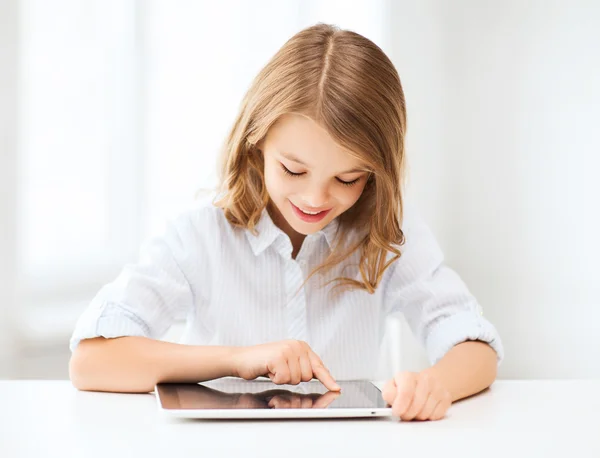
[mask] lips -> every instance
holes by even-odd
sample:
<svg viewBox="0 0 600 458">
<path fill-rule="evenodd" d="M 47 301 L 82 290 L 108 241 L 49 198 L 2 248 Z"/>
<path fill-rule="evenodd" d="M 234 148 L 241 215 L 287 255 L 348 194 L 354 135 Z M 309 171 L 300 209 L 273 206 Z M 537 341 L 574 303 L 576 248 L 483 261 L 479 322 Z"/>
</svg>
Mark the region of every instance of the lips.
<svg viewBox="0 0 600 458">
<path fill-rule="evenodd" d="M 311 223 L 315 223 L 320 221 L 332 210 L 330 209 L 324 210 L 316 212 L 312 211 L 308 212 L 309 211 L 304 211 L 295 205 L 290 201 L 290 203 L 294 212 L 298 218 L 305 222 Z"/>
</svg>

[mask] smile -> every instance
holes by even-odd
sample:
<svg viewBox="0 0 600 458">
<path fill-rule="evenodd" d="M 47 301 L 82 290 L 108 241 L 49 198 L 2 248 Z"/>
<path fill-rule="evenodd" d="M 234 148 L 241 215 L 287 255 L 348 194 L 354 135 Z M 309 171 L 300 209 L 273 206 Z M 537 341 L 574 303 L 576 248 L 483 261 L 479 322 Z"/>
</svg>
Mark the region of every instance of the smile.
<svg viewBox="0 0 600 458">
<path fill-rule="evenodd" d="M 290 203 L 295 213 L 302 221 L 310 223 L 315 223 L 320 221 L 332 210 L 330 209 L 315 212 L 302 210 L 290 201 Z"/>
</svg>

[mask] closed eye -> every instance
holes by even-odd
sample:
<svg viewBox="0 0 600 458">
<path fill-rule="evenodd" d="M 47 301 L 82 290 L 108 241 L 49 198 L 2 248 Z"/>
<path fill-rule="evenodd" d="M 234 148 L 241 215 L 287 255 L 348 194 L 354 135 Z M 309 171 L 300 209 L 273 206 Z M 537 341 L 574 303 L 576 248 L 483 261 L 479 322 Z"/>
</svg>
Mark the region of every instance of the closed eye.
<svg viewBox="0 0 600 458">
<path fill-rule="evenodd" d="M 305 174 L 305 172 L 300 173 L 296 173 L 291 171 L 285 167 L 282 163 L 280 163 L 282 168 L 284 172 L 285 173 L 290 176 L 297 177 Z"/>
<path fill-rule="evenodd" d="M 338 182 L 346 186 L 352 186 L 356 184 L 360 179 L 360 177 L 354 180 L 350 181 L 345 181 L 338 178 L 336 178 Z"/>
<path fill-rule="evenodd" d="M 281 166 L 284 173 L 292 177 L 299 177 L 306 174 L 306 172 L 302 172 L 298 173 L 290 171 L 283 163 L 280 163 Z M 361 177 L 359 177 L 355 179 L 350 181 L 346 181 L 342 180 L 341 179 L 336 177 L 336 180 L 341 184 L 345 186 L 349 186 L 349 187 L 354 185 L 359 181 Z"/>
</svg>

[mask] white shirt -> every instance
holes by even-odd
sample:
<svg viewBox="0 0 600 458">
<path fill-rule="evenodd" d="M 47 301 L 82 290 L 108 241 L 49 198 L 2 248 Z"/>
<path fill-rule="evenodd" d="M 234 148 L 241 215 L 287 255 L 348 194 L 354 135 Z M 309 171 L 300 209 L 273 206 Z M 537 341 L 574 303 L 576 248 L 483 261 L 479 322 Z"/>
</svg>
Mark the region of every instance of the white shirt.
<svg viewBox="0 0 600 458">
<path fill-rule="evenodd" d="M 306 237 L 295 260 L 291 258 L 292 247 L 289 237 L 273 223 L 265 209 L 257 225 L 258 235 L 230 225 L 221 209 L 206 201 L 170 220 L 164 233 L 143 245 L 140 262 L 126 265 L 116 279 L 100 290 L 79 319 L 70 342 L 72 352 L 82 339 L 95 337 L 144 336 L 157 339 L 164 335 L 177 319 L 186 319 L 186 325 L 181 343 L 195 345 L 247 346 L 287 339 L 305 340 L 337 379 L 372 379 L 376 373 L 385 319 L 389 314 L 401 312 L 425 349 L 432 365 L 455 345 L 466 340 L 481 340 L 489 343 L 497 353 L 499 364 L 504 356 L 502 344 L 495 327 L 482 316 L 481 308 L 459 276 L 444 263 L 443 254 L 432 233 L 413 208 L 405 206 L 402 228 L 407 242 L 399 248 L 402 254 L 386 271 L 375 293 L 357 290 L 347 290 L 335 296 L 327 295 L 332 286 L 319 287 L 329 280 L 345 275 L 358 279 L 358 252 L 323 276 L 315 275 L 299 290 L 306 276 L 329 255 L 337 225 L 336 219 L 321 231 Z"/>
</svg>

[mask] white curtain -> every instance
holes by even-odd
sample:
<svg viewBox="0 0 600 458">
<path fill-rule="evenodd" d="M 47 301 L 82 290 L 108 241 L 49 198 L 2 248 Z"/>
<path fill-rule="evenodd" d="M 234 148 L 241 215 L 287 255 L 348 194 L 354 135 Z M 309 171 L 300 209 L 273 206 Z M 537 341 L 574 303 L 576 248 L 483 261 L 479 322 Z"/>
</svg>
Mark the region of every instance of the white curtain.
<svg viewBox="0 0 600 458">
<path fill-rule="evenodd" d="M 75 319 L 101 285 L 113 279 L 124 264 L 136 260 L 141 242 L 164 227 L 165 220 L 191 204 L 197 188 L 214 186 L 217 151 L 233 121 L 243 95 L 256 73 L 285 41 L 302 28 L 316 22 L 329 22 L 364 34 L 385 49 L 387 45 L 386 1 L 209 1 L 61 0 L 24 0 L 19 3 L 19 110 L 17 204 L 17 298 L 14 313 L 23 333 L 55 335 L 63 340 Z"/>
</svg>

